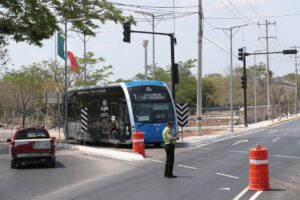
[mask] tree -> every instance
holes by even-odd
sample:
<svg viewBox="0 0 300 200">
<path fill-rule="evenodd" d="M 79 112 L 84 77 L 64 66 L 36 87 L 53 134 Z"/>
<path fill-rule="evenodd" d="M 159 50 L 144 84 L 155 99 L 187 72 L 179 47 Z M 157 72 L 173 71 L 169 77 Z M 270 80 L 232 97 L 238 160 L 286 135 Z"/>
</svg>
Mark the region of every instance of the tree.
<svg viewBox="0 0 300 200">
<path fill-rule="evenodd" d="M 195 64 L 196 60 L 194 59 L 190 59 L 184 62 L 179 62 L 179 83 L 176 87 L 176 101 L 179 103 L 188 103 L 193 106 L 196 105 L 197 97 L 197 82 L 196 77 L 192 74 L 191 69 L 197 66 Z"/>
<path fill-rule="evenodd" d="M 36 65 L 34 64 L 28 67 L 24 67 L 20 70 L 14 71 L 8 74 L 4 77 L 4 81 L 8 84 L 17 108 L 16 108 L 22 115 L 22 125 L 24 128 L 25 124 L 26 117 L 33 108 L 41 102 L 41 97 L 43 77 L 44 72 Z"/>
<path fill-rule="evenodd" d="M 92 30 L 100 26 L 95 22 L 98 21 L 104 24 L 106 20 L 112 20 L 115 22 L 123 21 L 124 19 L 119 10 L 115 8 L 112 4 L 104 0 L 96 0 L 92 1 L 86 0 L 69 0 L 65 1 L 53 0 L 45 1 L 33 0 L 29 1 L 25 0 L 4 0 L 0 2 L 1 8 L 0 14 L 2 15 L 0 22 L 0 34 L 12 36 L 17 42 L 22 41 L 26 41 L 32 44 L 39 45 L 40 47 L 42 40 L 50 38 L 59 27 L 58 24 L 60 19 L 70 19 L 83 18 L 87 20 L 72 22 L 74 27 L 82 31 L 87 35 L 96 35 Z"/>
<path fill-rule="evenodd" d="M 113 68 L 112 65 L 103 66 L 99 67 L 101 63 L 105 62 L 105 59 L 101 57 L 97 58 L 94 57 L 94 53 L 90 52 L 86 53 L 86 58 L 77 58 L 79 69 L 78 73 L 75 73 L 71 71 L 69 76 L 71 80 L 70 81 L 71 86 L 76 86 L 76 87 L 80 86 L 95 85 L 98 83 L 109 83 L 108 78 L 114 73 L 110 71 Z M 85 62 L 87 63 L 86 76 L 86 82 L 84 79 L 84 67 L 83 67 Z M 96 67 L 97 65 L 97 69 L 95 69 Z"/>
<path fill-rule="evenodd" d="M 29 42 L 27 43 L 40 46 L 42 45 L 41 41 L 45 39 L 49 39 L 55 32 L 60 30 L 59 26 L 60 20 L 84 18 L 84 21 L 75 21 L 71 22 L 73 27 L 87 35 L 95 36 L 94 28 L 95 29 L 99 27 L 99 22 L 103 24 L 108 20 L 111 20 L 117 23 L 125 20 L 120 11 L 117 9 L 110 3 L 105 0 L 66 0 L 62 1 L 58 0 L 50 0 L 46 1 L 34 0 L 2 0 L 0 3 L 1 10 L 0 11 L 0 46 L 8 45 L 4 41 L 4 36 L 9 36 L 17 42 L 24 41 Z"/>
</svg>

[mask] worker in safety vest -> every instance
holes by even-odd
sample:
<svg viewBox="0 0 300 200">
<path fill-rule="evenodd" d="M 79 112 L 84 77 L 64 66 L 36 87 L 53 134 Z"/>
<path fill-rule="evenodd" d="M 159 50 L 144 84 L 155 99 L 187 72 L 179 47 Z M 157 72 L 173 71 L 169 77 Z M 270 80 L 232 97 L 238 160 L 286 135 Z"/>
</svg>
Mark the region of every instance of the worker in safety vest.
<svg viewBox="0 0 300 200">
<path fill-rule="evenodd" d="M 172 129 L 173 125 L 171 121 L 169 121 L 168 123 L 167 121 L 167 125 L 164 129 L 162 133 L 163 140 L 165 145 L 166 156 L 166 160 L 165 167 L 164 177 L 169 178 L 175 178 L 178 176 L 173 176 L 174 155 L 176 140 L 179 139 L 179 138 L 175 136 L 173 131 Z"/>
</svg>

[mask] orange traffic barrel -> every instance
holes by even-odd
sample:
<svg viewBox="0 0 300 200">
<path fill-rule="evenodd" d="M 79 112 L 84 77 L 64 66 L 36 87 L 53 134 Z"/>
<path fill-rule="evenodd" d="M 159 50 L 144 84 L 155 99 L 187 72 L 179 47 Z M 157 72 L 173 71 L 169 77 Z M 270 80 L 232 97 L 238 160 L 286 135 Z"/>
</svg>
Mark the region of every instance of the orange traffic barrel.
<svg viewBox="0 0 300 200">
<path fill-rule="evenodd" d="M 249 190 L 263 191 L 271 189 L 270 188 L 269 183 L 269 179 L 268 158 L 268 152 L 267 148 L 262 148 L 261 145 L 257 145 L 256 148 L 251 148 L 250 151 L 250 159 L 249 164 L 250 162 L 249 171 Z"/>
<path fill-rule="evenodd" d="M 132 151 L 135 152 L 136 152 L 144 156 L 145 158 L 145 152 L 144 137 L 144 133 L 140 131 L 134 131 L 132 137 Z"/>
</svg>

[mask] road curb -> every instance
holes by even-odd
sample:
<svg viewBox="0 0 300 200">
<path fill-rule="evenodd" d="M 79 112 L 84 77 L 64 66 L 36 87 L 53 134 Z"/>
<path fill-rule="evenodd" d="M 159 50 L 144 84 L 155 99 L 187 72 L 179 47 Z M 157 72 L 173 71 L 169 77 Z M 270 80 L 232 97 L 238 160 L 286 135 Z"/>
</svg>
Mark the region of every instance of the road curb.
<svg viewBox="0 0 300 200">
<path fill-rule="evenodd" d="M 105 156 L 106 157 L 122 160 L 131 161 L 135 161 L 144 160 L 144 158 L 143 156 L 136 153 L 125 152 L 107 149 L 98 148 L 90 147 L 79 145 L 70 144 L 62 143 L 57 143 L 57 147 L 60 149 L 65 149 L 79 151 L 89 155 Z"/>
<path fill-rule="evenodd" d="M 267 127 L 271 127 L 279 125 L 286 122 L 292 121 L 298 119 L 299 119 L 299 117 L 296 117 L 292 118 L 284 120 L 277 122 L 274 123 L 266 126 Z"/>
</svg>

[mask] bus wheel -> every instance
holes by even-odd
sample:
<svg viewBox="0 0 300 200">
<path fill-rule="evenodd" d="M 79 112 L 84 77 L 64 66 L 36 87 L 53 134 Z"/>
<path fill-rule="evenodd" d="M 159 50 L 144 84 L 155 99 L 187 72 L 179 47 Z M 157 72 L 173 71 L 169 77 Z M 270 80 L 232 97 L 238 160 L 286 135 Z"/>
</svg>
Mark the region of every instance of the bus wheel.
<svg viewBox="0 0 300 200">
<path fill-rule="evenodd" d="M 153 146 L 157 148 L 161 147 L 161 143 L 153 143 Z"/>
</svg>

